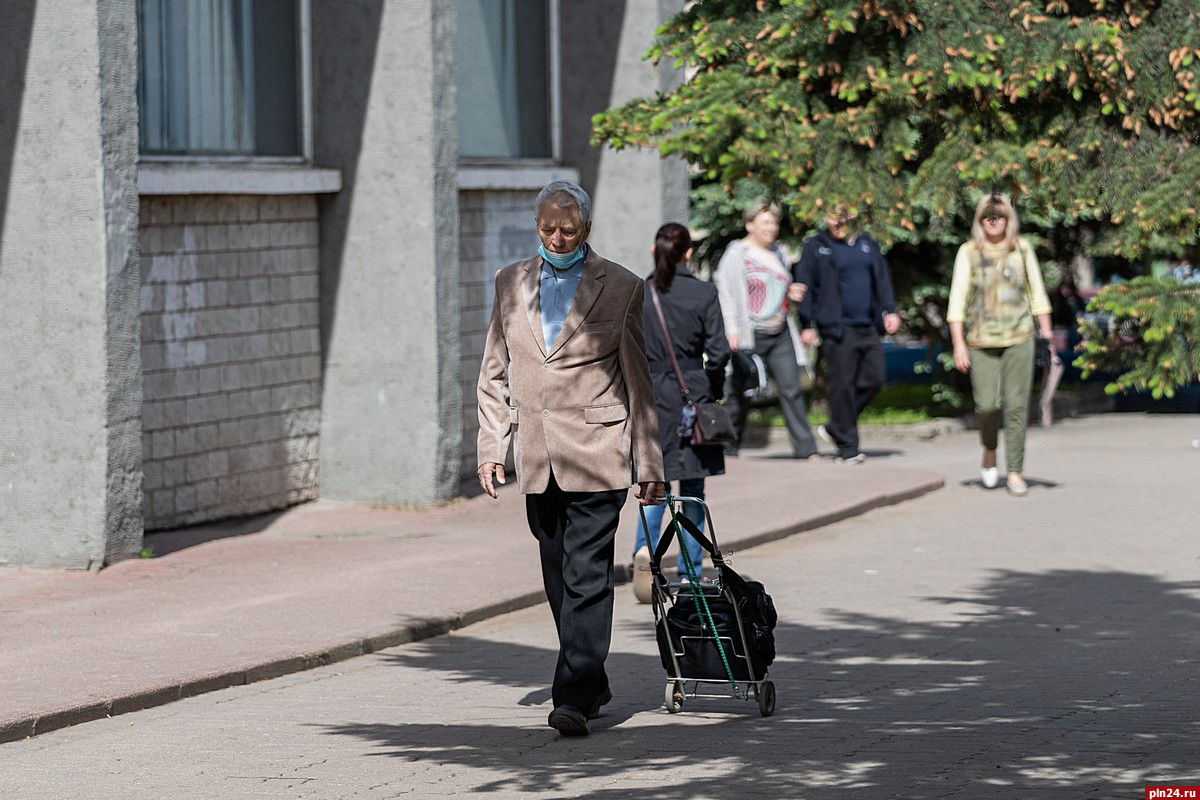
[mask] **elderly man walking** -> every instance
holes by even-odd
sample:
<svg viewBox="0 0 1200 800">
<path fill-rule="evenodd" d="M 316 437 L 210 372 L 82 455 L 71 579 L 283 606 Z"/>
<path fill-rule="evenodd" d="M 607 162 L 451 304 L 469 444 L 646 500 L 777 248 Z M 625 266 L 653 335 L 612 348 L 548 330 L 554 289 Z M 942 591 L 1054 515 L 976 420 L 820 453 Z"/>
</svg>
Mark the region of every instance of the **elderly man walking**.
<svg viewBox="0 0 1200 800">
<path fill-rule="evenodd" d="M 512 441 L 519 489 L 525 496 L 529 525 L 539 544 L 543 581 L 561 644 L 552 689 L 554 708 L 547 721 L 563 735 L 587 735 L 588 722 L 611 697 L 605 665 L 610 643 L 613 602 L 614 537 L 630 485 L 637 484 L 640 503 L 648 506 L 665 492 L 655 401 L 646 355 L 643 328 L 643 280 L 619 265 L 604 259 L 586 244 L 591 227 L 591 200 L 576 183 L 555 180 L 537 195 L 535 221 L 541 244 L 537 256 L 505 267 L 496 274 L 494 303 L 478 383 L 478 476 L 485 493 L 497 499 L 496 483 L 505 483 L 504 462 Z"/>
</svg>

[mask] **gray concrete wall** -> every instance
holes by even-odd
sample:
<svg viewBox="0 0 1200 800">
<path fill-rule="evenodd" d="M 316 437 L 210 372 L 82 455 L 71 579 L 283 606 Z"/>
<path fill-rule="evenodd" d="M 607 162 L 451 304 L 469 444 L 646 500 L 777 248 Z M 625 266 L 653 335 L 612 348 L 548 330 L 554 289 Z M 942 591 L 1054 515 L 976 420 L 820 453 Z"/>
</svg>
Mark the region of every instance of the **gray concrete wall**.
<svg viewBox="0 0 1200 800">
<path fill-rule="evenodd" d="M 536 190 L 480 190 L 462 192 L 460 196 L 461 237 L 460 242 L 461 266 L 461 380 L 464 399 L 462 421 L 463 429 L 461 474 L 465 479 L 473 476 L 477 470 L 476 447 L 478 428 L 476 388 L 493 298 L 495 273 L 502 267 L 535 254 L 538 240 L 533 221 Z"/>
<path fill-rule="evenodd" d="M 144 419 L 145 517 L 148 531 L 281 508 L 317 497 L 320 381 L 320 349 L 318 319 L 318 230 L 316 200 L 312 195 L 143 196 L 141 238 L 143 280 L 141 290 Z"/>
<path fill-rule="evenodd" d="M 686 164 L 679 158 L 661 159 L 656 150 L 618 152 L 590 147 L 591 118 L 594 114 L 634 98 L 676 85 L 683 78 L 679 72 L 664 65 L 657 69 L 640 58 L 652 44 L 655 28 L 683 8 L 684 0 L 605 0 L 593 3 L 562 2 L 561 16 L 562 34 L 563 150 L 565 164 L 579 169 L 582 183 L 594 199 L 594 225 L 590 240 L 599 253 L 643 275 L 652 269 L 649 252 L 656 229 L 667 220 L 688 224 L 688 180 Z"/>
<path fill-rule="evenodd" d="M 451 0 L 312 0 L 317 165 L 342 170 L 343 191 L 321 199 L 321 313 L 323 366 L 321 488 L 324 497 L 382 504 L 424 504 L 448 499 L 457 492 L 463 415 L 460 377 L 457 161 L 454 65 L 456 3 Z"/>
<path fill-rule="evenodd" d="M 18 0 L 5 4 L 0 34 L 5 69 L 0 74 L 0 221 L 0 292 L 5 308 L 5 336 L 0 352 L 0 419 L 0 563 L 90 568 L 134 554 L 141 545 L 142 525 L 137 220 L 136 22 L 134 0 L 63 0 L 54 4 Z"/>
</svg>

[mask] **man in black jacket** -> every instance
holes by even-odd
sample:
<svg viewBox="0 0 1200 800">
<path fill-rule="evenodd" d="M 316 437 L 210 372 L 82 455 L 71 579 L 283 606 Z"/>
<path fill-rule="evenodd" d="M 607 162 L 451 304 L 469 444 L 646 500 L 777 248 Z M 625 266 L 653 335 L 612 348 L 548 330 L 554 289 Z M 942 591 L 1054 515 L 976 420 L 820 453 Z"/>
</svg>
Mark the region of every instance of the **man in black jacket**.
<svg viewBox="0 0 1200 800">
<path fill-rule="evenodd" d="M 801 342 L 813 347 L 819 330 L 822 355 L 827 364 L 829 383 L 828 393 L 830 422 L 817 433 L 836 445 L 839 462 L 860 464 L 864 459 L 859 448 L 857 417 L 882 387 L 885 375 L 881 335 L 896 333 L 900 324 L 888 265 L 874 240 L 864 232 L 855 232 L 856 215 L 851 210 L 838 206 L 825 219 L 826 229 L 805 242 L 799 262 L 793 267 L 794 280 L 809 287 L 797 311 L 802 324 Z"/>
</svg>

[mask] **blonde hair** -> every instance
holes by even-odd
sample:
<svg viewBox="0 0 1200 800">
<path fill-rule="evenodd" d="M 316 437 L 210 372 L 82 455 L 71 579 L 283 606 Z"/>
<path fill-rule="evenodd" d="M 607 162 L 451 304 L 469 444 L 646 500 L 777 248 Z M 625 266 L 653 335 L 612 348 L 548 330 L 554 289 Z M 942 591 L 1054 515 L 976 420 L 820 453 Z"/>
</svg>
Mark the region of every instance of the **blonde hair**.
<svg viewBox="0 0 1200 800">
<path fill-rule="evenodd" d="M 1015 210 L 1008 196 L 999 192 L 992 192 L 983 196 L 978 203 L 974 215 L 971 231 L 972 239 L 977 246 L 984 244 L 987 240 L 983 229 L 982 222 L 985 217 L 996 216 L 1004 217 L 1007 221 L 1003 245 L 1011 249 L 1016 248 L 1019 237 L 1019 221 Z"/>
<path fill-rule="evenodd" d="M 743 213 L 744 222 L 751 222 L 764 212 L 768 212 L 775 216 L 777 219 L 781 219 L 781 208 L 777 203 L 765 198 L 760 198 L 750 205 Z"/>
</svg>

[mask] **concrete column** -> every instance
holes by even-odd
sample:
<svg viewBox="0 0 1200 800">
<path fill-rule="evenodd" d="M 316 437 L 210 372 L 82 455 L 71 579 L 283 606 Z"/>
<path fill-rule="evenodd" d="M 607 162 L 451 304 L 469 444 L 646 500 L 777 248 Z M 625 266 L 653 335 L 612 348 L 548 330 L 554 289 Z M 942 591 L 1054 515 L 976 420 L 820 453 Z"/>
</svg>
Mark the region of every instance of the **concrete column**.
<svg viewBox="0 0 1200 800">
<path fill-rule="evenodd" d="M 317 165 L 342 170 L 343 191 L 321 198 L 320 213 L 323 386 L 321 437 L 321 493 L 324 497 L 390 505 L 431 503 L 450 498 L 457 492 L 462 425 L 459 349 L 457 162 L 454 62 L 456 7 L 454 0 L 312 0 Z"/>
<path fill-rule="evenodd" d="M 93 569 L 138 552 L 142 535 L 141 402 L 139 307 L 135 0 L 63 0 L 53 3 L 13 0 L 5 3 L 0 34 L 0 288 L 5 314 L 0 364 L 0 563 Z"/>
<path fill-rule="evenodd" d="M 674 87 L 682 80 L 681 72 L 663 64 L 657 69 L 641 57 L 653 43 L 656 27 L 683 9 L 684 0 L 604 0 L 590 4 L 561 1 L 562 57 L 563 155 L 565 164 L 579 169 L 582 184 L 594 197 L 594 224 L 590 241 L 602 255 L 644 275 L 652 269 L 649 251 L 656 229 L 667 220 L 687 224 L 689 183 L 686 163 L 680 158 L 661 159 L 656 150 L 627 150 L 619 152 L 589 146 L 592 115 L 630 100 Z"/>
</svg>

